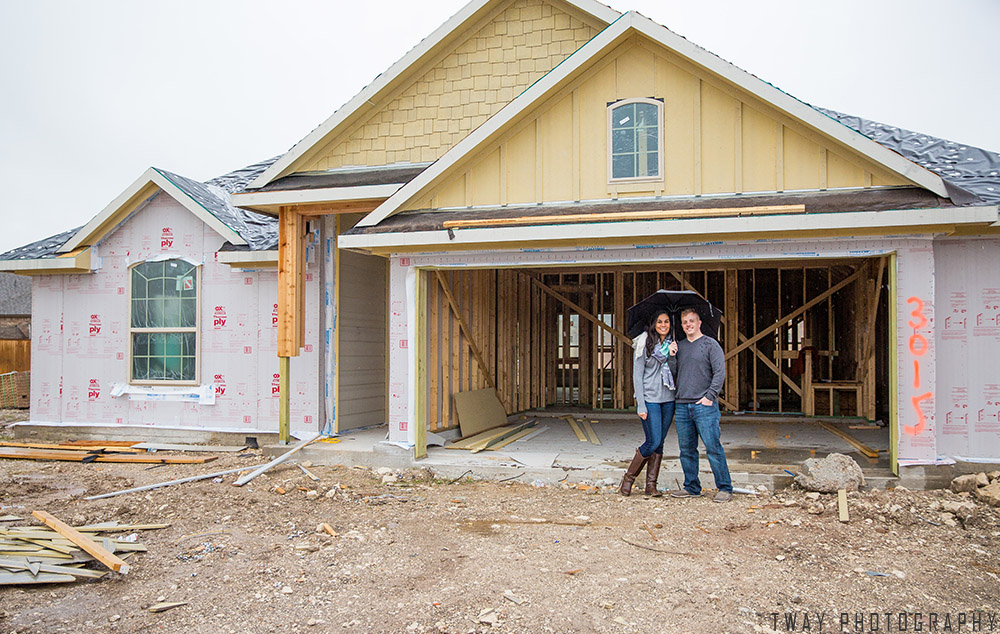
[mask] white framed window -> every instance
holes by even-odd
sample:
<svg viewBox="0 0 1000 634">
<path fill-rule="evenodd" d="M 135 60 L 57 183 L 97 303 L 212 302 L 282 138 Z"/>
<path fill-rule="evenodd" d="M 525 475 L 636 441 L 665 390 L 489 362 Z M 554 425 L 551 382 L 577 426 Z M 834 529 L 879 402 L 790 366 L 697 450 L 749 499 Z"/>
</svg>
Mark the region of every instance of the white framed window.
<svg viewBox="0 0 1000 634">
<path fill-rule="evenodd" d="M 129 325 L 130 367 L 130 382 L 136 384 L 198 384 L 200 380 L 199 346 L 200 284 L 199 267 L 181 258 L 140 262 L 130 267 L 130 321 Z"/>
<path fill-rule="evenodd" d="M 624 100 L 608 104 L 608 183 L 652 181 L 663 180 L 663 162 L 662 141 L 663 119 L 663 101 L 655 99 L 642 98 Z"/>
</svg>

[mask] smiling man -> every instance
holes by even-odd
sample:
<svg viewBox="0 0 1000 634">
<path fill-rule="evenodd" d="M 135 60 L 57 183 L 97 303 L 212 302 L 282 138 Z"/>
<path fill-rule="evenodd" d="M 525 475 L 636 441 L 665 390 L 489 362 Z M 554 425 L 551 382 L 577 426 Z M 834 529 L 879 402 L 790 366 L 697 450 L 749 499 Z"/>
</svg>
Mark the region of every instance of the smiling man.
<svg viewBox="0 0 1000 634">
<path fill-rule="evenodd" d="M 720 413 L 718 405 L 718 396 L 725 378 L 725 355 L 719 343 L 701 332 L 701 318 L 694 309 L 685 309 L 681 314 L 681 326 L 686 336 L 678 341 L 675 424 L 678 436 L 680 460 L 684 476 L 683 488 L 669 492 L 675 498 L 697 497 L 701 495 L 701 485 L 698 474 L 699 469 L 698 438 L 702 438 L 718 492 L 714 498 L 715 502 L 728 502 L 732 496 L 732 486 L 727 462 L 720 438 Z"/>
</svg>

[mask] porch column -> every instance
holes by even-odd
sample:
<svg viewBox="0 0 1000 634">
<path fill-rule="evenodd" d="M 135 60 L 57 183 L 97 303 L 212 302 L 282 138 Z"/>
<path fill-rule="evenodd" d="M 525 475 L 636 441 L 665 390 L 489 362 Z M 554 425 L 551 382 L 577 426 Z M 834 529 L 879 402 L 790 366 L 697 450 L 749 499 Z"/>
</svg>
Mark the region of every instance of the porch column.
<svg viewBox="0 0 1000 634">
<path fill-rule="evenodd" d="M 289 207 L 280 207 L 279 213 L 278 304 L 278 355 L 280 360 L 279 399 L 279 442 L 287 444 L 290 440 L 290 357 L 297 356 L 304 343 L 305 258 L 304 237 L 305 222 L 297 211 Z"/>
<path fill-rule="evenodd" d="M 409 257 L 392 256 L 389 265 L 389 284 L 390 306 L 387 360 L 389 368 L 389 392 L 388 407 L 389 441 L 414 444 L 416 439 L 414 427 L 415 393 L 415 356 L 412 344 L 415 329 L 416 274 Z"/>
</svg>

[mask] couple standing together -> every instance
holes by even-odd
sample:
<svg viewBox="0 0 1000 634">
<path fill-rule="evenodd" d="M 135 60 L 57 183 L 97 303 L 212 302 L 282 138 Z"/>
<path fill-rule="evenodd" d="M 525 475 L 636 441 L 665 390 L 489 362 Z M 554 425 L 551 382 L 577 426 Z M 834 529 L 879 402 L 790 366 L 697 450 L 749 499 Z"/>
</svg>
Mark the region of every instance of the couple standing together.
<svg viewBox="0 0 1000 634">
<path fill-rule="evenodd" d="M 646 469 L 645 495 L 660 496 L 657 485 L 664 441 L 675 414 L 681 466 L 684 474 L 683 488 L 668 492 L 673 498 L 700 497 L 698 441 L 699 436 L 704 444 L 718 492 L 714 498 L 714 502 L 728 502 L 732 496 L 732 485 L 725 455 L 720 438 L 720 412 L 717 399 L 725 377 L 725 360 L 722 348 L 715 339 L 701 333 L 701 319 L 695 309 L 684 309 L 679 317 L 685 337 L 672 341 L 670 315 L 665 310 L 654 314 L 644 336 L 637 337 L 633 367 L 633 378 L 638 414 L 641 420 L 645 438 L 627 469 L 619 490 L 622 495 L 629 495 L 634 481 L 645 465 Z"/>
</svg>

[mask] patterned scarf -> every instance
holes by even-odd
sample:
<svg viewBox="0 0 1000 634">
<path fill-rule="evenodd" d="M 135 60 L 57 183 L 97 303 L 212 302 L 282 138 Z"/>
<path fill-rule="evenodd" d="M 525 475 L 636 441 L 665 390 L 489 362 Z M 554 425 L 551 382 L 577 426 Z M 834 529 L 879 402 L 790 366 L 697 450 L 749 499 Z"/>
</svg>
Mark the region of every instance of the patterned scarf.
<svg viewBox="0 0 1000 634">
<path fill-rule="evenodd" d="M 656 360 L 661 364 L 661 375 L 663 380 L 663 384 L 670 390 L 676 389 L 673 376 L 668 365 L 667 361 L 669 353 L 669 346 L 673 340 L 668 336 L 660 346 L 654 346 L 652 356 Z"/>
</svg>

